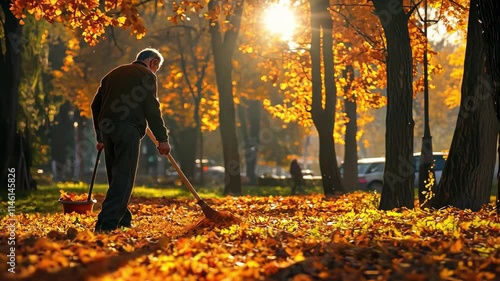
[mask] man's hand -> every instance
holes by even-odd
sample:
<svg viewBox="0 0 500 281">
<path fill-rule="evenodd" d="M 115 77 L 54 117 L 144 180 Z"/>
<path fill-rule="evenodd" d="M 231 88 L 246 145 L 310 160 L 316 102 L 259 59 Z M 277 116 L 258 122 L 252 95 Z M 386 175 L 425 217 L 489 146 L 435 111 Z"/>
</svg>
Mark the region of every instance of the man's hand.
<svg viewBox="0 0 500 281">
<path fill-rule="evenodd" d="M 170 153 L 171 147 L 169 143 L 170 142 L 160 142 L 157 148 L 159 152 L 159 154 L 164 155 L 166 155 Z"/>
<path fill-rule="evenodd" d="M 99 150 L 103 150 L 104 148 L 104 144 L 102 142 L 98 142 L 96 145 L 96 149 Z"/>
</svg>

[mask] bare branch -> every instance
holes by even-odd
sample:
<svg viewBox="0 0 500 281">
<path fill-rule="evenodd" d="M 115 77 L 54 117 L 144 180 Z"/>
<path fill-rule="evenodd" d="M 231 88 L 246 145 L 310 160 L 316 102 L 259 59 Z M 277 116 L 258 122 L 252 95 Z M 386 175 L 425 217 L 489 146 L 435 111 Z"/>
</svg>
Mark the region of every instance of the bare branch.
<svg viewBox="0 0 500 281">
<path fill-rule="evenodd" d="M 449 0 L 451 3 L 460 8 L 464 10 L 465 11 L 467 11 L 470 10 L 466 7 L 460 4 L 453 0 Z"/>
<path fill-rule="evenodd" d="M 421 1 L 413 5 L 410 9 L 407 14 L 408 19 L 418 7 L 423 1 L 424 0 L 421 0 Z M 414 2 L 412 1 L 411 1 L 412 3 Z"/>
<path fill-rule="evenodd" d="M 114 28 L 113 26 L 110 27 L 111 31 L 111 37 L 116 48 L 120 51 L 122 57 L 124 55 L 124 51 L 123 50 L 119 45 L 117 39 L 115 35 Z"/>
</svg>

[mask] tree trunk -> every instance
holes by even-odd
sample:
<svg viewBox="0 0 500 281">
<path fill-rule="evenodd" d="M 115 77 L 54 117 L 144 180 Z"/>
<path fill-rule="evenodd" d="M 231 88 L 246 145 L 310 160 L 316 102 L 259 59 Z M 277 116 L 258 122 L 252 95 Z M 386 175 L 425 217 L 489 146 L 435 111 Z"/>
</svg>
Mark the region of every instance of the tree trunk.
<svg viewBox="0 0 500 281">
<path fill-rule="evenodd" d="M 189 128 L 185 128 L 176 134 L 176 152 L 178 156 L 178 160 L 183 170 L 183 173 L 189 178 L 194 179 L 195 170 L 196 152 L 196 148 L 198 140 L 199 130 L 194 127 Z"/>
<path fill-rule="evenodd" d="M 358 160 L 356 136 L 357 132 L 357 110 L 356 99 L 353 95 L 351 100 L 346 98 L 344 101 L 345 112 L 349 121 L 346 125 L 345 142 L 344 168 L 343 179 L 343 185 L 346 191 L 358 190 L 358 169 L 357 160 Z M 347 79 L 348 83 L 345 88 L 344 95 L 346 95 L 350 88 L 354 77 L 354 68 L 349 64 L 344 72 L 344 77 Z"/>
<path fill-rule="evenodd" d="M 226 177 L 224 191 L 224 195 L 241 195 L 240 161 L 239 156 L 236 132 L 235 109 L 233 98 L 232 71 L 233 71 L 232 60 L 236 42 L 240 27 L 243 10 L 243 2 L 238 1 L 232 15 L 228 16 L 232 25 L 229 29 L 222 34 L 216 17 L 211 21 L 210 30 L 217 86 L 218 86 L 220 107 L 219 112 L 220 128 Z M 217 5 L 217 1 L 211 0 L 209 3 L 209 9 L 214 12 Z"/>
<path fill-rule="evenodd" d="M 58 182 L 62 182 L 71 180 L 72 160 L 74 159 L 73 155 L 69 155 L 70 152 L 74 152 L 74 149 L 68 149 L 74 146 L 74 133 L 73 122 L 70 118 L 69 112 L 73 109 L 71 104 L 69 102 L 65 102 L 60 106 L 59 111 L 55 117 L 49 129 L 51 152 L 53 181 Z"/>
<path fill-rule="evenodd" d="M 500 120 L 500 29 L 497 28 L 500 26 L 500 17 L 497 16 L 500 14 L 500 2 L 497 0 L 479 0 L 479 6 L 478 4 L 480 22 L 482 23 L 483 39 L 485 46 L 488 59 L 486 63 L 488 73 L 493 81 L 495 108 L 497 119 Z M 500 215 L 500 179 L 497 174 L 497 199 L 496 203 L 497 211 Z M 498 157 L 499 165 L 500 167 L 500 143 L 498 144 Z"/>
<path fill-rule="evenodd" d="M 249 100 L 245 99 L 245 103 L 246 107 L 241 105 L 238 107 L 239 117 L 241 125 L 241 129 L 245 152 L 246 172 L 250 184 L 257 184 L 257 177 L 255 172 L 257 164 L 257 156 L 259 141 L 259 136 L 261 116 L 261 102 L 256 100 Z"/>
<path fill-rule="evenodd" d="M 440 180 L 432 206 L 438 208 L 450 205 L 462 209 L 480 210 L 483 205 L 489 203 L 495 161 L 496 141 L 498 130 L 498 121 L 495 117 L 494 105 L 493 103 L 491 81 L 485 72 L 486 51 L 481 35 L 482 30 L 478 19 L 477 0 L 471 0 L 467 36 L 467 43 L 464 66 L 464 73 L 461 92 L 461 103 L 457 123 L 452 142 L 449 155 Z"/>
<path fill-rule="evenodd" d="M 188 128 L 179 126 L 175 119 L 166 116 L 165 118 L 167 127 L 171 131 L 170 136 L 170 141 L 175 149 L 174 148 L 172 152 L 180 165 L 184 174 L 190 179 L 194 180 L 195 165 L 196 155 L 196 150 L 198 139 L 199 133 L 199 129 L 195 127 Z"/>
<path fill-rule="evenodd" d="M 3 28 L 5 52 L 0 52 L 0 89 L 0 160 L 0 172 L 2 183 L 6 183 L 6 180 L 8 168 L 13 168 L 19 159 L 14 159 L 13 153 L 15 145 L 17 121 L 17 113 L 19 94 L 21 55 L 22 41 L 22 28 L 16 19 L 9 10 L 10 6 L 10 1 L 1 1 L 1 8 L 3 12 L 5 20 L 2 25 Z M 2 184 L 3 187 L 6 191 L 8 184 Z"/>
<path fill-rule="evenodd" d="M 334 77 L 333 36 L 332 32 L 333 28 L 333 22 L 329 10 L 329 1 L 325 0 L 310 0 L 311 14 L 311 26 L 312 34 L 311 47 L 312 77 L 312 118 L 319 135 L 319 158 L 324 194 L 328 196 L 334 195 L 335 191 L 344 192 L 337 161 L 333 135 L 335 120 L 335 107 L 337 95 Z M 324 78 L 322 81 L 322 69 L 324 72 Z"/>
<path fill-rule="evenodd" d="M 404 13 L 402 0 L 393 1 L 373 0 L 376 12 L 383 26 L 387 44 L 387 94 L 386 137 L 386 159 L 381 200 L 379 208 L 383 210 L 405 207 L 414 208 L 414 196 L 413 185 L 414 179 L 413 154 L 413 141 L 414 123 L 412 115 L 413 92 L 412 85 L 412 54 L 408 26 L 408 15 Z"/>
</svg>

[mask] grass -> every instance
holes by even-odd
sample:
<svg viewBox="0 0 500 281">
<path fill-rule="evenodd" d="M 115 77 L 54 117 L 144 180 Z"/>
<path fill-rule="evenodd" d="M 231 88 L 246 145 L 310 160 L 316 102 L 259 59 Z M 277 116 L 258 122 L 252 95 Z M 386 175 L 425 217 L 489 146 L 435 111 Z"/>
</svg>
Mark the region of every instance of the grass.
<svg viewBox="0 0 500 281">
<path fill-rule="evenodd" d="M 38 187 L 38 190 L 29 192 L 16 192 L 15 211 L 17 214 L 24 213 L 52 213 L 61 212 L 62 207 L 57 201 L 60 195 L 59 190 L 80 194 L 81 193 L 88 194 L 88 185 L 83 183 L 61 183 L 50 185 L 43 185 Z M 156 198 L 160 197 L 173 198 L 193 198 L 189 191 L 184 186 L 158 187 L 135 186 L 132 196 L 137 197 Z M 291 195 L 291 188 L 287 186 L 242 186 L 242 195 L 257 196 L 287 196 Z M 203 198 L 212 198 L 223 197 L 223 186 L 205 186 L 203 187 L 195 187 L 199 195 Z M 4 191 L 0 195 L 0 203 L 2 207 L 0 210 L 0 216 L 7 215 L 7 197 Z M 93 194 L 104 196 L 108 187 L 108 184 L 94 184 Z M 309 186 L 305 188 L 307 194 L 316 194 L 324 192 L 321 186 Z M 495 202 L 497 189 L 495 184 L 492 188 L 491 202 Z"/>
<path fill-rule="evenodd" d="M 52 213 L 61 212 L 62 208 L 58 201 L 60 194 L 59 190 L 79 194 L 84 194 L 88 193 L 88 185 L 83 183 L 58 183 L 60 184 L 46 185 L 39 186 L 36 191 L 26 192 L 16 192 L 15 209 L 15 213 Z M 184 186 L 158 187 L 136 186 L 133 191 L 132 197 L 139 197 L 154 198 L 158 197 L 177 198 L 194 198 L 188 190 Z M 273 187 L 261 186 L 243 186 L 242 194 L 253 196 L 286 196 L 291 194 L 291 187 L 283 187 L 277 186 Z M 222 186 L 210 186 L 205 187 L 195 187 L 199 195 L 203 198 L 212 198 L 223 197 L 222 192 Z M 108 185 L 106 184 L 95 184 L 93 190 L 93 195 L 105 195 Z M 0 198 L 2 206 L 0 210 L 0 216 L 7 215 L 7 197 L 5 192 L 0 194 Z M 306 187 L 307 193 L 322 193 L 321 187 Z"/>
</svg>

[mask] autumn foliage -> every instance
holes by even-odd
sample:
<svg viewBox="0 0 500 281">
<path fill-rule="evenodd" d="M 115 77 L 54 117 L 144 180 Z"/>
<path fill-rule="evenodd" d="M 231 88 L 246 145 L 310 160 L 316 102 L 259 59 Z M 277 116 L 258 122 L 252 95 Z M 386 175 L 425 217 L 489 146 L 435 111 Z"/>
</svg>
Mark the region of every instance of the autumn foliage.
<svg viewBox="0 0 500 281">
<path fill-rule="evenodd" d="M 135 34 L 138 39 L 142 38 L 146 33 L 146 29 L 141 18 L 140 18 L 136 7 L 137 3 L 133 0 L 103 1 L 102 6 L 99 0 L 60 1 L 62 0 L 12 0 L 11 12 L 17 17 L 21 19 L 20 24 L 24 23 L 22 19 L 26 17 L 26 12 L 34 15 L 37 20 L 41 19 L 45 19 L 50 22 L 59 22 L 73 29 L 81 30 L 81 34 L 85 41 L 94 46 L 104 34 L 106 27 L 111 26 L 126 28 L 130 28 L 132 34 Z"/>
<path fill-rule="evenodd" d="M 70 192 L 66 192 L 62 190 L 60 190 L 60 200 L 65 201 L 79 202 L 88 200 L 88 194 L 78 194 Z"/>
<path fill-rule="evenodd" d="M 135 198 L 131 206 L 137 228 L 118 230 L 110 234 L 94 234 L 92 230 L 96 219 L 96 212 L 87 215 L 67 214 L 20 214 L 14 217 L 3 217 L 0 221 L 2 232 L 0 238 L 1 252 L 7 253 L 7 227 L 15 218 L 16 232 L 16 274 L 9 274 L 6 269 L 6 255 L 0 255 L 0 267 L 3 280 L 254 280 L 342 280 L 497 280 L 500 276 L 500 225 L 491 205 L 475 213 L 466 210 L 444 209 L 430 213 L 420 210 L 379 211 L 376 207 L 380 195 L 357 192 L 337 198 L 328 198 L 318 195 L 286 197 L 230 197 L 208 200 L 209 204 L 221 211 L 229 211 L 243 218 L 241 223 L 227 226 L 209 225 L 192 228 L 203 215 L 193 199 Z"/>
</svg>

